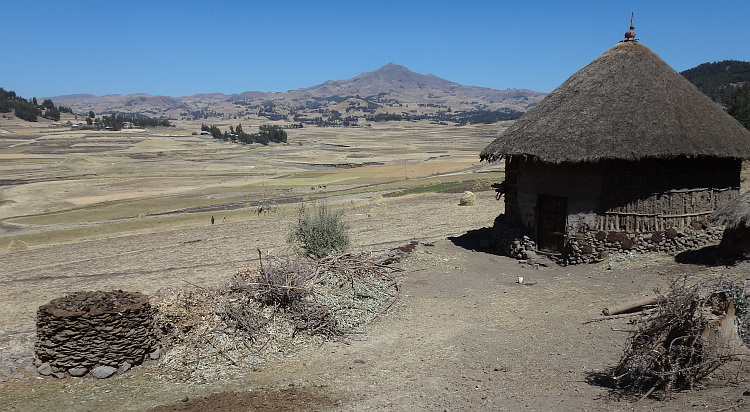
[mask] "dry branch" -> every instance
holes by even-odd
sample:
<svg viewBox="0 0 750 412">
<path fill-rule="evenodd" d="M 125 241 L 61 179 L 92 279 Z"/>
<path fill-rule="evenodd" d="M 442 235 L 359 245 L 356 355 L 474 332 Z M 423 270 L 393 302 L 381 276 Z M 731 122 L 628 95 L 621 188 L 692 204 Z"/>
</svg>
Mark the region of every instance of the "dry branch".
<svg viewBox="0 0 750 412">
<path fill-rule="evenodd" d="M 665 297 L 656 295 L 654 296 L 649 296 L 645 297 L 632 301 L 620 304 L 607 308 L 603 308 L 602 314 L 606 316 L 615 315 L 630 312 L 637 310 L 641 310 L 645 307 L 654 305 Z"/>
</svg>

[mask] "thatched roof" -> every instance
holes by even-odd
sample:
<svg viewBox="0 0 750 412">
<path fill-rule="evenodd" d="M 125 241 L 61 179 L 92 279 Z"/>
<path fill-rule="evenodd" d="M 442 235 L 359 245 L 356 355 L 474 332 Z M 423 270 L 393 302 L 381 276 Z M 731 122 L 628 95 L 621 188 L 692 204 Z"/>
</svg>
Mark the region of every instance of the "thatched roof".
<svg viewBox="0 0 750 412">
<path fill-rule="evenodd" d="M 481 159 L 493 161 L 507 155 L 532 155 L 538 160 L 556 163 L 567 162 L 587 162 L 608 159 L 638 160 L 649 157 L 662 158 L 708 156 L 749 159 L 750 155 L 750 132 L 672 68 L 650 49 L 634 41 L 620 42 L 569 78 L 483 150 L 480 155 Z"/>
<path fill-rule="evenodd" d="M 715 224 L 720 225 L 724 225 L 729 228 L 750 227 L 750 190 L 728 202 L 713 212 L 709 220 Z"/>
</svg>

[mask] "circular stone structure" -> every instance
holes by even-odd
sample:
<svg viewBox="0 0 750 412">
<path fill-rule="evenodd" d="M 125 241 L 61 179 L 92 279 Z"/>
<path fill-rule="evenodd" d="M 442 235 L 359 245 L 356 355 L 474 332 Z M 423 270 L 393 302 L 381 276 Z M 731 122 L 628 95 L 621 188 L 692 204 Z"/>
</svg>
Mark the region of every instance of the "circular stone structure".
<svg viewBox="0 0 750 412">
<path fill-rule="evenodd" d="M 35 346 L 36 356 L 42 363 L 48 363 L 60 372 L 66 372 L 73 369 L 79 377 L 82 370 L 88 371 L 99 366 L 117 367 L 125 364 L 134 365 L 140 364 L 157 348 L 159 341 L 152 309 L 147 296 L 137 292 L 127 292 L 117 290 L 109 292 L 100 291 L 71 293 L 40 307 L 37 313 L 37 340 Z"/>
</svg>

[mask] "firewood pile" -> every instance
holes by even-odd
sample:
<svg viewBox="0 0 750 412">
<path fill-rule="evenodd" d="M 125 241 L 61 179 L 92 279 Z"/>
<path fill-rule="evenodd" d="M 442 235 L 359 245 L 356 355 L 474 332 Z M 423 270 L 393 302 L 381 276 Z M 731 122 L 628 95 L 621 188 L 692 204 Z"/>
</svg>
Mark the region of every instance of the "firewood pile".
<svg viewBox="0 0 750 412">
<path fill-rule="evenodd" d="M 291 356 L 296 350 L 360 331 L 362 327 L 390 309 L 398 298 L 399 286 L 393 275 L 402 270 L 388 263 L 389 258 L 377 253 L 336 255 L 320 259 L 260 257 L 258 267 L 239 271 L 223 286 L 211 288 L 195 287 L 166 290 L 151 299 L 156 311 L 157 323 L 165 337 L 166 352 L 159 365 L 159 379 L 205 382 L 244 374 L 267 361 Z"/>
<path fill-rule="evenodd" d="M 623 356 L 614 370 L 615 390 L 626 396 L 647 397 L 651 395 L 668 397 L 672 391 L 696 388 L 707 377 L 731 378 L 745 372 L 742 361 L 748 361 L 750 338 L 750 301 L 747 297 L 746 284 L 741 285 L 725 280 L 720 280 L 688 286 L 686 280 L 671 284 L 669 293 L 636 301 L 623 307 L 642 315 L 634 321 L 637 328 L 631 335 Z M 608 317 L 622 316 L 613 312 L 620 312 L 610 309 Z"/>
</svg>

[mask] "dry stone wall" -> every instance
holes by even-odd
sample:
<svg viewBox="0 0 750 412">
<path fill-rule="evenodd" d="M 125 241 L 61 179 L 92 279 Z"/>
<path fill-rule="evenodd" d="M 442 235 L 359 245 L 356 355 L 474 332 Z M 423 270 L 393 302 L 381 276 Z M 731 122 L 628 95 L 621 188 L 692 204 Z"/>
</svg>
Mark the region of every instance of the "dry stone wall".
<svg viewBox="0 0 750 412">
<path fill-rule="evenodd" d="M 588 231 L 570 236 L 566 243 L 564 253 L 557 255 L 546 255 L 561 265 L 591 263 L 612 255 L 633 253 L 638 254 L 653 252 L 678 253 L 686 250 L 693 249 L 720 242 L 723 234 L 723 227 L 708 226 L 703 222 L 693 221 L 689 226 L 679 229 L 672 228 L 664 231 L 648 233 L 630 233 L 619 231 Z M 531 231 L 505 221 L 503 214 L 496 218 L 494 225 L 494 241 L 501 253 L 515 259 L 532 261 L 538 257 L 537 245 L 531 238 Z"/>
<path fill-rule="evenodd" d="M 35 348 L 39 372 L 43 374 L 82 376 L 90 372 L 96 377 L 107 377 L 118 369 L 122 371 L 151 359 L 158 358 L 160 353 L 158 332 L 155 327 L 154 314 L 147 297 L 140 293 L 117 291 L 76 292 L 54 300 L 38 309 L 37 316 L 37 339 Z"/>
</svg>

